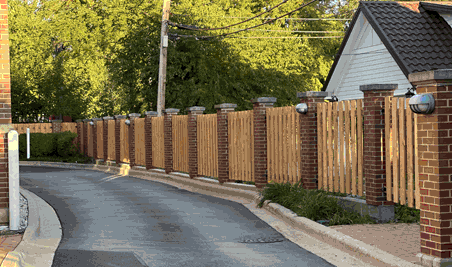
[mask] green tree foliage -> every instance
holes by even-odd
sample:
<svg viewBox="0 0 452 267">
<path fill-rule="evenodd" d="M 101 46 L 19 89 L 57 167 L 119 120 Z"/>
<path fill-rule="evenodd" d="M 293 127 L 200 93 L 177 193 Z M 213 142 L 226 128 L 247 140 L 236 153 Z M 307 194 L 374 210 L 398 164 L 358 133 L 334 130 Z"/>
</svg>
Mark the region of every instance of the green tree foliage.
<svg viewBox="0 0 452 267">
<path fill-rule="evenodd" d="M 35 3 L 29 6 L 20 0 L 10 0 L 10 5 L 12 104 L 13 110 L 28 114 L 38 107 L 49 113 L 70 115 L 75 119 L 156 110 L 162 10 L 162 0 L 62 1 L 50 0 L 44 1 L 38 11 Z M 343 36 L 343 32 L 331 33 L 302 33 L 293 31 L 344 31 L 344 21 L 306 21 L 281 19 L 259 27 L 232 35 L 223 39 L 197 40 L 193 38 L 181 38 L 169 41 L 165 99 L 165 108 L 179 108 L 181 114 L 187 114 L 186 107 L 205 106 L 207 113 L 215 113 L 214 105 L 225 103 L 236 103 L 238 111 L 252 109 L 251 98 L 270 96 L 278 98 L 275 107 L 299 104 L 296 92 L 319 91 L 327 75 L 342 38 L 324 38 L 320 39 L 292 38 L 283 39 L 233 38 L 228 37 L 283 37 Z M 233 0 L 177 0 L 171 2 L 171 22 L 210 28 L 226 26 L 245 20 L 239 17 L 253 17 L 281 1 Z M 196 32 L 187 30 L 180 30 L 170 26 L 170 32 L 184 35 L 211 36 L 235 31 L 259 24 L 298 8 L 308 1 L 291 0 L 261 17 L 225 30 Z M 335 6 L 332 1 L 316 2 L 288 17 L 317 18 L 327 18 L 338 17 L 330 10 Z M 53 59 L 54 44 L 71 47 L 73 51 L 63 50 Z M 42 106 L 30 108 L 32 100 Z"/>
</svg>

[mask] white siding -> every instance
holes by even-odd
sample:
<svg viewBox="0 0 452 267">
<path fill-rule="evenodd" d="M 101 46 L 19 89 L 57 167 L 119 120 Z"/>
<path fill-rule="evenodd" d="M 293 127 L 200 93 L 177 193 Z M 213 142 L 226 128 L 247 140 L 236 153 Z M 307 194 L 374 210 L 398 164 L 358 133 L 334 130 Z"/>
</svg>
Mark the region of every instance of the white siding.
<svg viewBox="0 0 452 267">
<path fill-rule="evenodd" d="M 451 27 L 452 27 L 452 14 L 440 13 L 440 14 Z"/>
<path fill-rule="evenodd" d="M 361 13 L 341 56 L 326 90 L 328 92 L 333 92 L 338 97 L 339 101 L 355 99 L 361 99 L 365 96 L 359 89 L 359 85 L 374 84 L 398 84 L 398 89 L 394 92 L 394 96 L 403 95 L 407 92 L 407 88 L 411 88 L 411 85 L 399 67 L 365 17 Z"/>
</svg>

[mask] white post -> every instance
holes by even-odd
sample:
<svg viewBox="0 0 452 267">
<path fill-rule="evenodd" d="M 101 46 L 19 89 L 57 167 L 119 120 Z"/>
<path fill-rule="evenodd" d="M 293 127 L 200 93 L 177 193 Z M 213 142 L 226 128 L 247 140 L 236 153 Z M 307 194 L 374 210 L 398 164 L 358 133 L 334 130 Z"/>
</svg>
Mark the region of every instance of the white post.
<svg viewBox="0 0 452 267">
<path fill-rule="evenodd" d="M 8 148 L 9 188 L 9 226 L 10 230 L 19 230 L 19 221 L 20 217 L 19 209 L 20 205 L 19 192 L 19 157 L 18 136 L 18 132 L 12 129 L 8 134 Z"/>
<path fill-rule="evenodd" d="M 31 158 L 30 157 L 30 131 L 28 127 L 27 129 L 27 159 Z"/>
</svg>

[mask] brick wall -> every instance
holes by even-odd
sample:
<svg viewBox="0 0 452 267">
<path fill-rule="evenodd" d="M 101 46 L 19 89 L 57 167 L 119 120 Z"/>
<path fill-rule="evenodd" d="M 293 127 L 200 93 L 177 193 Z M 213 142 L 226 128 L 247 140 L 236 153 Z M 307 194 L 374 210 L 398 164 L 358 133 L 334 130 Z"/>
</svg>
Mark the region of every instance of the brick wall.
<svg viewBox="0 0 452 267">
<path fill-rule="evenodd" d="M 0 71 L 0 101 L 1 99 L 0 108 L 0 225 L 7 225 L 9 221 L 9 200 L 8 195 L 9 189 L 8 180 L 9 176 L 8 159 L 8 139 L 7 135 L 9 131 L 13 129 L 11 117 L 11 98 L 10 75 L 9 37 L 8 32 L 8 8 L 6 0 L 0 7 L 1 17 L 2 15 L 0 22 L 2 30 L 0 30 L 1 39 L 0 40 L 0 55 L 2 59 L 0 62 L 1 66 Z"/>
</svg>

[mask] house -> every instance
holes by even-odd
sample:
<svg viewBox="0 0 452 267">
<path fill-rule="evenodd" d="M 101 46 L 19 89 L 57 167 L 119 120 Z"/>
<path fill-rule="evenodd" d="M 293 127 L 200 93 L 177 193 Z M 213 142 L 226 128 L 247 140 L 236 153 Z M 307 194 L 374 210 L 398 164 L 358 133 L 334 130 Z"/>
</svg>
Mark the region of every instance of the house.
<svg viewBox="0 0 452 267">
<path fill-rule="evenodd" d="M 344 100 L 363 99 L 363 94 L 359 89 L 359 85 L 372 84 L 398 84 L 398 89 L 394 92 L 394 96 L 404 96 L 412 86 L 407 77 L 411 73 L 440 69 L 452 69 L 452 2 L 399 2 L 361 1 L 347 31 L 323 88 L 322 91 L 332 92 L 340 101 Z"/>
</svg>

